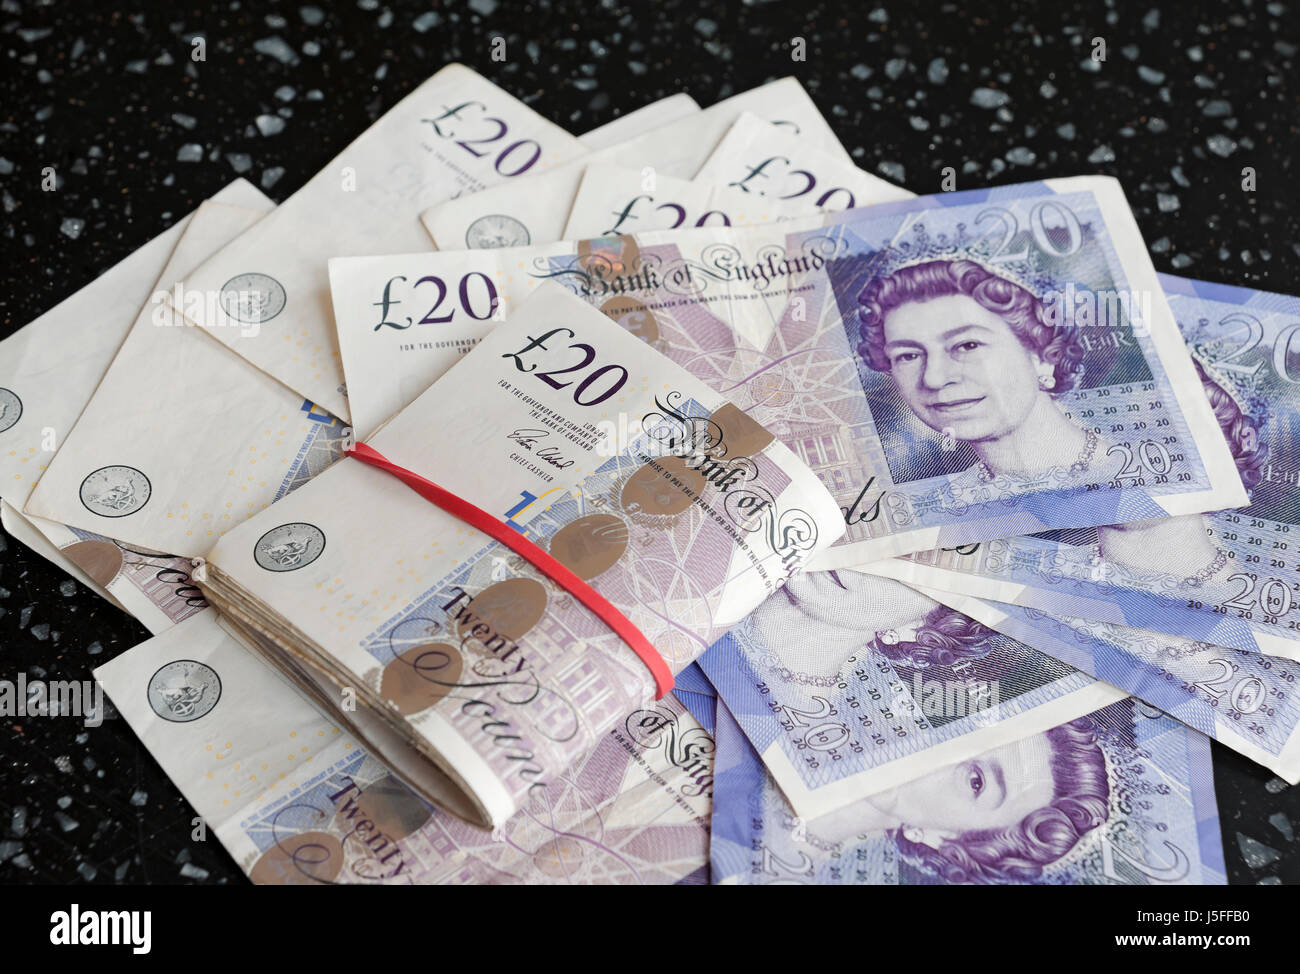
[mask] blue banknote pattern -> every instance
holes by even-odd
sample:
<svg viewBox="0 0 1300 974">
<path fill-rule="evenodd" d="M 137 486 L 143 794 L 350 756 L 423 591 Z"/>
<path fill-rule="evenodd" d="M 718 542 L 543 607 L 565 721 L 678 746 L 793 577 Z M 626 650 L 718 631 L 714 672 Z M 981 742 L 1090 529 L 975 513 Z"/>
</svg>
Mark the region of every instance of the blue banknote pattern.
<svg viewBox="0 0 1300 974">
<path fill-rule="evenodd" d="M 1187 725 L 1269 768 L 1291 783 L 1300 782 L 1300 703 L 1296 693 L 1300 667 L 1290 661 L 1150 631 L 1079 618 L 1058 617 L 1033 608 L 988 602 L 931 589 L 930 593 L 997 630 L 1129 692 Z"/>
<path fill-rule="evenodd" d="M 693 662 L 676 675 L 673 694 L 686 709 L 704 728 L 709 734 L 713 734 L 716 726 L 716 690 L 704 675 L 697 662 Z"/>
</svg>

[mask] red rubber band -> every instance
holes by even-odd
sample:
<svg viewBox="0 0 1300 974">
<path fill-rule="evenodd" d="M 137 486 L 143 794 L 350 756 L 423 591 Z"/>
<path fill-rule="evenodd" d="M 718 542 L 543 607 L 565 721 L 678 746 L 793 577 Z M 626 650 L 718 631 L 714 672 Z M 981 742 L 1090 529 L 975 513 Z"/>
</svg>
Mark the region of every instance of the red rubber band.
<svg viewBox="0 0 1300 974">
<path fill-rule="evenodd" d="M 674 687 L 674 677 L 663 658 L 645 636 L 611 603 L 567 567 L 517 531 L 505 525 L 499 519 L 414 472 L 393 463 L 367 444 L 356 444 L 345 453 L 392 474 L 427 500 L 509 548 L 571 594 L 610 627 L 646 665 L 655 681 L 658 700 Z"/>
</svg>

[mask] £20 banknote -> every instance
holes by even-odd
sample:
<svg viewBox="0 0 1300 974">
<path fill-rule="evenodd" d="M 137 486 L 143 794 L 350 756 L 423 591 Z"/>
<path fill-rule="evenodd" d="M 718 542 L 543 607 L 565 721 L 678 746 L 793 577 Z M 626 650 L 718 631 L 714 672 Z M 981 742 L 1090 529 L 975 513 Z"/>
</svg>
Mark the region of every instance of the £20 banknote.
<svg viewBox="0 0 1300 974">
<path fill-rule="evenodd" d="M 845 538 L 816 564 L 831 569 L 898 554 L 1056 528 L 1084 527 L 1218 509 L 1245 501 L 1240 475 L 1159 285 L 1118 184 L 1100 176 L 918 198 L 762 226 L 658 232 L 528 248 L 332 260 L 331 287 L 357 432 L 364 439 L 545 281 L 561 283 L 732 400 L 796 451 L 835 496 L 846 524 Z M 1114 408 L 1129 420 L 1121 429 L 1099 419 Z"/>
<path fill-rule="evenodd" d="M 721 702 L 717 707 L 715 795 L 711 842 L 712 875 L 714 883 L 758 885 L 917 885 L 976 884 L 1219 885 L 1226 882 L 1208 739 L 1129 697 L 1085 715 L 994 748 L 826 816 L 810 820 L 794 814 L 727 709 Z"/>
<path fill-rule="evenodd" d="M 869 569 L 905 580 L 1052 612 L 1156 631 L 1207 643 L 1300 660 L 1300 485 L 1295 459 L 1300 450 L 1295 424 L 1300 405 L 1300 298 L 1161 275 L 1160 279 L 1249 496 L 1249 504 L 1234 509 L 997 540 L 984 544 L 920 553 L 906 560 L 877 563 Z M 1143 418 L 1098 401 L 1091 409 L 1093 421 L 1116 436 L 1131 436 Z"/>
<path fill-rule="evenodd" d="M 793 453 L 722 396 L 559 287 L 543 289 L 374 437 L 369 447 L 522 532 L 617 607 L 638 628 L 673 672 L 685 666 L 836 538 L 843 524 L 829 494 Z M 276 642 L 276 662 L 312 670 L 340 710 L 350 691 L 357 704 L 404 736 L 449 776 L 433 797 L 494 824 L 506 820 L 532 791 L 586 755 L 597 738 L 661 686 L 645 662 L 577 595 L 553 582 L 515 552 L 425 499 L 397 478 L 353 458 L 343 460 L 221 538 L 195 576 L 215 606 Z"/>
<path fill-rule="evenodd" d="M 626 715 L 598 742 L 589 758 L 559 778 L 497 831 L 480 829 L 426 803 L 399 782 L 383 759 L 360 744 L 227 633 L 210 609 L 115 658 L 94 673 L 125 719 L 253 882 L 278 885 L 526 883 L 669 883 L 689 880 L 706 869 L 712 777 L 713 739 L 670 699 Z"/>
</svg>

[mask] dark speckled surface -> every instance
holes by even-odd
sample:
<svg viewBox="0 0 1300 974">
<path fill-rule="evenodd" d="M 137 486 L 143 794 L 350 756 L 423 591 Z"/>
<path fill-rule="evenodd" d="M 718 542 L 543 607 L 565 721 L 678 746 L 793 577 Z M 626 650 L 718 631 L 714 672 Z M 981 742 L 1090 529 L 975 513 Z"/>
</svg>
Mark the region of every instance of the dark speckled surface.
<svg viewBox="0 0 1300 974">
<path fill-rule="evenodd" d="M 944 167 L 955 169 L 960 188 L 1095 171 L 1120 177 L 1159 270 L 1294 293 L 1300 290 L 1300 215 L 1296 187 L 1300 13 L 1295 2 L 1000 3 L 990 12 L 928 2 L 817 4 L 670 2 L 512 3 L 494 0 L 431 4 L 397 2 L 146 5 L 146 13 L 115 13 L 104 3 L 0 2 L 0 267 L 0 334 L 8 334 L 95 277 L 240 173 L 281 201 L 404 94 L 447 61 L 462 60 L 572 131 L 584 131 L 651 100 L 685 89 L 703 105 L 786 73 L 801 79 L 859 165 L 922 193 L 937 192 Z M 4 719 L 0 724 L 0 880 L 11 882 L 245 882 L 216 840 L 191 839 L 193 812 L 119 718 L 91 730 L 70 719 Z M 0 537 L 0 678 L 88 679 L 91 669 L 146 637 L 146 630 L 10 539 Z M 1229 876 L 1236 883 L 1300 882 L 1300 791 L 1216 744 L 1214 759 Z M 493 63 L 488 42 L 496 33 L 506 38 L 508 61 Z M 790 60 L 793 37 L 806 39 L 807 61 Z M 58 190 L 41 191 L 42 168 L 58 172 Z M 206 40 L 206 62 L 189 59 L 194 36 Z M 1241 189 L 1245 166 L 1256 169 L 1256 192 Z M 1091 60 L 1095 37 L 1106 41 L 1106 61 Z"/>
</svg>

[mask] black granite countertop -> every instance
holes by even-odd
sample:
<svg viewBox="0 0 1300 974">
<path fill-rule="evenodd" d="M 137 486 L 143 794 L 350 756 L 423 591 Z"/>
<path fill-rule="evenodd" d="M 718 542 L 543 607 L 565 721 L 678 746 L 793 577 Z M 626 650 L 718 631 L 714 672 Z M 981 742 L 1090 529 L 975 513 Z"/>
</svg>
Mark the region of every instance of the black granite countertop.
<svg viewBox="0 0 1300 974">
<path fill-rule="evenodd" d="M 789 73 L 804 84 L 860 167 L 923 193 L 937 192 L 945 166 L 956 170 L 959 188 L 1101 172 L 1120 178 L 1159 270 L 1223 282 L 1300 293 L 1300 217 L 1296 187 L 1300 11 L 1293 0 L 1222 3 L 1113 2 L 885 3 L 539 2 L 409 2 L 146 4 L 141 12 L 114 12 L 103 2 L 0 2 L 0 266 L 0 336 L 9 334 L 110 267 L 239 174 L 282 201 L 399 99 L 445 63 L 462 60 L 570 131 L 582 132 L 657 98 L 685 90 L 703 105 Z M 215 839 L 191 839 L 193 812 L 120 717 L 92 730 L 71 719 L 0 718 L 0 882 L 243 883 L 245 877 Z M 144 628 L 14 541 L 0 534 L 0 678 L 87 679 L 92 669 L 147 637 Z M 1214 765 L 1229 877 L 1235 884 L 1300 882 L 1300 791 L 1216 743 Z M 506 39 L 507 61 L 493 62 L 488 45 L 495 34 Z M 806 61 L 791 60 L 793 38 L 806 41 Z M 206 61 L 190 59 L 195 37 L 204 38 Z M 1256 190 L 1242 190 L 1244 166 L 1255 169 Z M 56 173 L 57 189 L 41 188 L 46 166 Z M 1106 60 L 1092 60 L 1096 37 L 1105 41 Z"/>
</svg>

